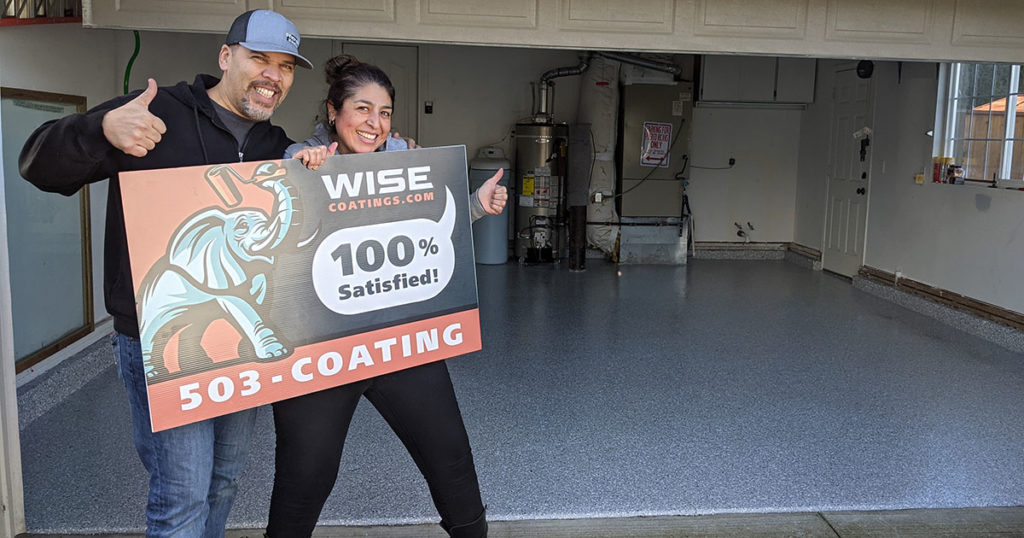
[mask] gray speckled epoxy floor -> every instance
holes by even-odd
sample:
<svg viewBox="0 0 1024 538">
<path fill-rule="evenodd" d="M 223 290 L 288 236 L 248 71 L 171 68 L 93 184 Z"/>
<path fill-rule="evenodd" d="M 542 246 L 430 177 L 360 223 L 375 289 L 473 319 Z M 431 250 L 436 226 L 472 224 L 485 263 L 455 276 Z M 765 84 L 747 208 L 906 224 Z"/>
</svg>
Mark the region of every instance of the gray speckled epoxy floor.
<svg viewBox="0 0 1024 538">
<path fill-rule="evenodd" d="M 781 261 L 691 260 L 688 266 L 621 266 L 590 260 L 584 273 L 570 273 L 563 267 L 478 266 L 485 350 L 448 361 L 471 438 L 490 519 L 503 520 L 650 515 L 785 512 L 1024 505 L 1024 357 L 863 292 L 843 280 Z M 47 403 L 40 393 L 65 394 L 54 379 L 73 366 L 63 366 L 21 388 L 23 462 L 28 530 L 37 533 L 138 531 L 142 528 L 146 478 L 131 444 L 123 392 L 104 339 L 73 360 L 94 362 L 101 371 L 57 404 Z M 320 520 L 325 525 L 428 522 L 437 520 L 424 483 L 403 448 L 371 406 L 362 403 L 351 428 L 340 478 Z M 258 528 L 265 522 L 272 474 L 273 439 L 270 409 L 262 409 L 253 453 L 230 521 L 233 527 Z"/>
</svg>

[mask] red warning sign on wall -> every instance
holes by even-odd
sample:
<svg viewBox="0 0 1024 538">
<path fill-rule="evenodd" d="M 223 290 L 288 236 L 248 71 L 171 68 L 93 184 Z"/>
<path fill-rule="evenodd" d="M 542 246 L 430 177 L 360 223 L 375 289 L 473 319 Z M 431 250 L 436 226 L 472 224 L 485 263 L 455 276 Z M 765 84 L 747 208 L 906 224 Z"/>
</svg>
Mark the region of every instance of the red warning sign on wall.
<svg viewBox="0 0 1024 538">
<path fill-rule="evenodd" d="M 672 133 L 673 126 L 669 123 L 655 122 L 643 122 L 640 162 L 641 166 L 666 168 L 670 166 L 670 158 L 669 151 L 671 147 Z"/>
</svg>

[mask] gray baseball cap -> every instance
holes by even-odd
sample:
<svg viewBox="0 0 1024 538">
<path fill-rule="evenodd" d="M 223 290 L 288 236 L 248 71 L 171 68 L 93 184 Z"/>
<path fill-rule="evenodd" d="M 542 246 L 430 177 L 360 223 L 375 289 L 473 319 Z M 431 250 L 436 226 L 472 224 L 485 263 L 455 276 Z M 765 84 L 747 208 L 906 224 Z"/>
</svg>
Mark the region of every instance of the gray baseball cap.
<svg viewBox="0 0 1024 538">
<path fill-rule="evenodd" d="M 275 52 L 289 54 L 295 57 L 297 64 L 303 67 L 311 69 L 312 65 L 310 61 L 298 53 L 298 49 L 301 38 L 296 26 L 288 19 L 276 12 L 267 10 L 252 10 L 239 15 L 234 21 L 227 35 L 225 44 L 230 45 L 238 44 L 250 50 L 262 52 Z"/>
</svg>

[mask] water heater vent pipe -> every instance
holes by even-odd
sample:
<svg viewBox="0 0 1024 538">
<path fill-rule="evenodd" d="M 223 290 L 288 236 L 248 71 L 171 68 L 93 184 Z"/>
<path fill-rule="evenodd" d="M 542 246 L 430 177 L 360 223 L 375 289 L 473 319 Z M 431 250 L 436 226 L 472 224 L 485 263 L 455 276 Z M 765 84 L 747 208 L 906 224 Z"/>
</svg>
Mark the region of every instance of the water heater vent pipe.
<svg viewBox="0 0 1024 538">
<path fill-rule="evenodd" d="M 671 73 L 676 77 L 680 76 L 682 70 L 678 65 L 639 57 L 629 54 L 601 51 L 603 52 L 589 52 L 581 55 L 580 62 L 576 67 L 561 67 L 552 69 L 544 73 L 540 79 L 540 95 L 537 112 L 535 118 L 535 123 L 550 123 L 552 114 L 550 108 L 552 79 L 561 77 L 579 75 L 586 71 L 589 66 L 591 56 L 595 54 L 613 60 L 655 70 Z"/>
<path fill-rule="evenodd" d="M 548 107 L 550 87 L 552 86 L 551 80 L 555 78 L 578 75 L 584 72 L 589 66 L 590 53 L 584 56 L 581 56 L 580 63 L 574 67 L 561 67 L 552 69 L 544 73 L 540 79 L 540 90 L 539 109 L 536 116 L 537 121 L 546 123 L 550 120 L 549 105 Z"/>
</svg>

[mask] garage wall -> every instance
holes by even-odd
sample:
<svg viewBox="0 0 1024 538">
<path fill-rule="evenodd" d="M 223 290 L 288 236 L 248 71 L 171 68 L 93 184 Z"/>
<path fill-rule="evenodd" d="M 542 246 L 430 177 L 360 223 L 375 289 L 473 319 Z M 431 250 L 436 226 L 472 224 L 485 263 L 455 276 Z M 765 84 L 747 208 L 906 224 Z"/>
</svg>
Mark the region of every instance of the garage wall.
<svg viewBox="0 0 1024 538">
<path fill-rule="evenodd" d="M 508 134 L 517 121 L 529 117 L 533 111 L 532 88 L 546 71 L 558 67 L 575 66 L 580 62 L 577 52 L 561 50 L 437 45 L 420 45 L 420 138 L 424 145 L 467 144 L 467 156 L 472 159 L 481 146 L 496 145 L 504 149 L 507 156 L 511 156 L 512 137 Z M 572 123 L 576 121 L 580 76 L 555 78 L 553 116 L 555 121 Z M 422 102 L 428 100 L 434 103 L 434 114 L 424 114 Z"/>
<path fill-rule="evenodd" d="M 937 69 L 934 63 L 903 63 L 901 76 L 895 63 L 877 64 L 874 77 L 876 101 L 875 149 L 870 195 L 865 264 L 964 295 L 1018 312 L 1024 312 L 1024 286 L 1019 285 L 1024 265 L 1024 192 L 983 187 L 934 184 L 930 182 L 932 139 L 924 133 L 934 127 Z M 926 173 L 927 181 L 922 185 L 915 184 L 914 173 Z"/>
<path fill-rule="evenodd" d="M 827 190 L 827 175 L 832 105 L 832 89 L 834 76 L 837 65 L 844 63 L 831 60 L 818 60 L 815 98 L 802 115 L 798 156 L 797 186 L 795 196 L 795 207 L 793 241 L 797 244 L 822 251 Z"/>
<path fill-rule="evenodd" d="M 748 222 L 754 226 L 754 231 L 747 230 L 751 242 L 793 242 L 802 110 L 782 108 L 736 108 L 698 107 L 694 111 L 688 193 L 695 224 L 694 239 L 698 241 L 743 242 L 736 234 L 736 221 L 745 227 Z M 735 158 L 735 166 L 725 169 L 730 158 Z"/>
</svg>

